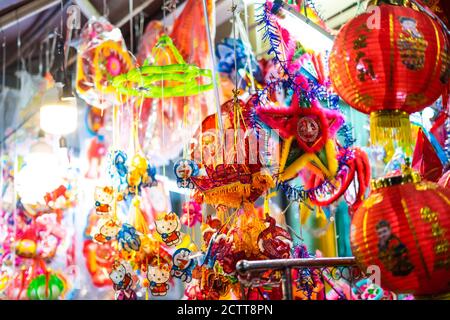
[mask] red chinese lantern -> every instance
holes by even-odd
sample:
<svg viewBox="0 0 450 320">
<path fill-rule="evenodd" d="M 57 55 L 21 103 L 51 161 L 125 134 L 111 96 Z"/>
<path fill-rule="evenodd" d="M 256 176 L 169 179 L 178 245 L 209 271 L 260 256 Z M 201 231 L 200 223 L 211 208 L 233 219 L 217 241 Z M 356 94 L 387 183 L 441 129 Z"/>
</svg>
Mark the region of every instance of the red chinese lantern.
<svg viewBox="0 0 450 320">
<path fill-rule="evenodd" d="M 386 4 L 382 4 L 374 11 L 359 15 L 344 26 L 338 34 L 329 60 L 331 80 L 335 89 L 345 102 L 354 108 L 371 116 L 371 136 L 372 144 L 385 146 L 392 143 L 392 138 L 396 137 L 400 146 L 410 151 L 412 143 L 409 114 L 419 111 L 435 102 L 443 92 L 450 76 L 449 59 L 449 43 L 439 23 L 426 14 L 409 7 Z"/>
<path fill-rule="evenodd" d="M 372 182 L 372 192 L 370 196 L 358 210 L 352 219 L 351 234 L 351 240 L 352 250 L 359 263 L 364 270 L 370 266 L 379 266 L 382 286 L 397 293 L 412 293 L 417 296 L 427 296 L 443 294 L 450 292 L 450 191 L 430 182 L 420 182 L 420 174 L 408 172 L 401 175 L 377 180 Z"/>
</svg>

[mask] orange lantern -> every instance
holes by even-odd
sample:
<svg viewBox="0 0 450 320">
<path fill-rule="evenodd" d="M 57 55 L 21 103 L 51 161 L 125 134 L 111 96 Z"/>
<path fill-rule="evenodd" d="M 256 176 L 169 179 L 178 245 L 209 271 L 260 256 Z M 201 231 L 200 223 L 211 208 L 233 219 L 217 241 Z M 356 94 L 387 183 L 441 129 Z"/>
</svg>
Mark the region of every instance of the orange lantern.
<svg viewBox="0 0 450 320">
<path fill-rule="evenodd" d="M 380 179 L 372 182 L 373 191 L 370 196 L 358 210 L 352 219 L 351 234 L 351 240 L 352 250 L 359 263 L 364 270 L 370 266 L 379 266 L 382 286 L 397 293 L 412 293 L 417 296 L 426 296 L 444 294 L 450 292 L 450 190 L 442 188 L 432 182 L 421 182 L 419 174 L 406 171 L 403 175 Z"/>
<path fill-rule="evenodd" d="M 435 102 L 443 92 L 450 76 L 449 59 L 449 43 L 439 23 L 424 13 L 407 7 L 387 4 L 382 4 L 374 11 L 359 15 L 344 26 L 338 34 L 329 60 L 331 80 L 335 89 L 345 102 L 354 108 L 371 116 L 371 136 L 372 144 L 385 146 L 393 143 L 391 138 L 396 137 L 400 146 L 411 152 L 412 141 L 409 114 L 419 111 Z M 398 3 L 407 1 L 394 1 Z"/>
</svg>

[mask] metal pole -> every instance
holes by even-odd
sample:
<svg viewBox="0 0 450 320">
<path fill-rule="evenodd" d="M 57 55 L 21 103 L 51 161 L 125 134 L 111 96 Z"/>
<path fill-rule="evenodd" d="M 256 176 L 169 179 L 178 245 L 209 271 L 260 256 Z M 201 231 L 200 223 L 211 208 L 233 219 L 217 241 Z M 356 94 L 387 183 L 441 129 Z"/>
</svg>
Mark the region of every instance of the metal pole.
<svg viewBox="0 0 450 320">
<path fill-rule="evenodd" d="M 146 1 L 140 5 L 135 7 L 134 10 L 121 19 L 120 21 L 115 24 L 118 28 L 122 27 L 124 25 L 136 15 L 141 12 L 155 0 L 148 0 Z"/>
<path fill-rule="evenodd" d="M 100 13 L 98 11 L 92 4 L 89 0 L 75 0 L 74 2 L 79 6 L 82 13 L 89 19 L 92 17 L 98 18 L 100 17 Z"/>
<path fill-rule="evenodd" d="M 28 3 L 11 12 L 8 13 L 1 17 L 0 18 L 0 29 L 4 30 L 28 18 L 48 9 L 58 4 L 60 4 L 60 0 L 36 0 Z"/>
<path fill-rule="evenodd" d="M 291 300 L 293 299 L 292 286 L 292 281 L 291 268 L 287 267 L 289 268 L 285 268 L 282 277 L 282 286 L 283 296 L 283 300 Z"/>
<path fill-rule="evenodd" d="M 346 257 L 340 258 L 318 258 L 296 259 L 282 259 L 266 260 L 254 261 L 242 260 L 237 263 L 236 266 L 238 272 L 243 273 L 251 271 L 265 270 L 270 269 L 276 269 L 281 270 L 287 268 L 317 267 L 347 266 L 352 266 L 356 265 L 356 261 L 354 257 Z"/>
</svg>

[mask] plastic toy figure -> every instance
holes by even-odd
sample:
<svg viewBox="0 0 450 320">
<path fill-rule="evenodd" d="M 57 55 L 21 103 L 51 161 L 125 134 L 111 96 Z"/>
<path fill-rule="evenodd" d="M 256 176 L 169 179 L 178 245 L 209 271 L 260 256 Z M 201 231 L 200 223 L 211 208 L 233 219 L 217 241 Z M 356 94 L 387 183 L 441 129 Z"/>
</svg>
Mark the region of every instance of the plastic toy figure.
<svg viewBox="0 0 450 320">
<path fill-rule="evenodd" d="M 161 215 L 155 222 L 157 232 L 160 234 L 164 242 L 169 246 L 173 246 L 178 244 L 181 242 L 180 231 L 179 233 L 180 227 L 180 222 L 178 216 L 173 212 Z"/>
<path fill-rule="evenodd" d="M 113 187 L 96 187 L 95 192 L 95 199 L 96 213 L 100 215 L 110 215 L 112 212 L 112 208 L 111 204 L 112 204 L 114 197 Z"/>
<path fill-rule="evenodd" d="M 195 261 L 190 258 L 191 251 L 185 248 L 181 248 L 174 252 L 173 257 L 173 265 L 171 271 L 172 276 L 180 279 L 184 282 L 189 283 L 192 279 L 192 270 L 196 265 Z"/>
<path fill-rule="evenodd" d="M 117 236 L 117 238 L 123 249 L 127 251 L 127 252 L 131 252 L 132 250 L 137 251 L 139 250 L 141 243 L 140 237 L 137 233 L 136 229 L 132 226 L 128 224 L 123 224 L 123 225 Z"/>
<path fill-rule="evenodd" d="M 147 273 L 147 277 L 150 282 L 149 286 L 153 296 L 163 296 L 167 295 L 169 288 L 168 282 L 170 278 L 170 265 L 165 264 L 158 266 L 149 266 Z"/>
</svg>

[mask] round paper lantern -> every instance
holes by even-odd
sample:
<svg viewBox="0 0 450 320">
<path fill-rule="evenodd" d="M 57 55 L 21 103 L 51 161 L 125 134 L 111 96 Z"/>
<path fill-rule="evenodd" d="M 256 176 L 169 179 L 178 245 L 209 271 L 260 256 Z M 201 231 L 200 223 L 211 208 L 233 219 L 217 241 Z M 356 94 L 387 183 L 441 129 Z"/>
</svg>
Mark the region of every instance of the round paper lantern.
<svg viewBox="0 0 450 320">
<path fill-rule="evenodd" d="M 61 296 L 64 291 L 65 286 L 63 280 L 58 276 L 54 274 L 43 274 L 33 279 L 29 285 L 27 291 L 27 295 L 30 300 L 57 300 Z"/>
<path fill-rule="evenodd" d="M 381 275 L 381 286 L 397 293 L 412 293 L 416 296 L 425 296 L 442 294 L 450 291 L 450 190 L 442 188 L 432 182 L 421 182 L 419 174 L 407 172 L 402 175 L 372 181 L 372 192 L 370 196 L 358 210 L 352 219 L 351 234 L 352 251 L 364 271 L 370 266 L 379 266 Z"/>
<path fill-rule="evenodd" d="M 329 59 L 331 81 L 335 89 L 345 102 L 354 108 L 371 116 L 371 140 L 374 145 L 385 145 L 392 142 L 392 137 L 396 136 L 400 145 L 405 148 L 411 148 L 412 142 L 410 127 L 409 114 L 419 111 L 436 101 L 442 93 L 450 76 L 449 59 L 449 43 L 439 23 L 426 14 L 407 7 L 383 4 L 374 11 L 362 14 L 347 23 L 338 34 Z"/>
</svg>

